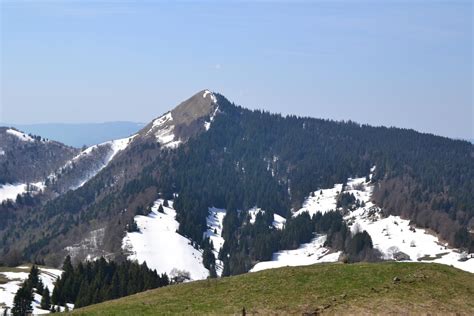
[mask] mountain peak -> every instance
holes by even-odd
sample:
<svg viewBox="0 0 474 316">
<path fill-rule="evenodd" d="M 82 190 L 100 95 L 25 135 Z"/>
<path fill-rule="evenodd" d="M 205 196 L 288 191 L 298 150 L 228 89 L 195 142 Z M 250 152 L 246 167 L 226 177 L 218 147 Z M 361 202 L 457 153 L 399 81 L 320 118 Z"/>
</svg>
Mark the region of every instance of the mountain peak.
<svg viewBox="0 0 474 316">
<path fill-rule="evenodd" d="M 203 117 L 210 116 L 214 111 L 217 105 L 217 99 L 215 95 L 209 90 L 201 90 L 188 99 L 184 101 L 171 111 L 174 121 L 180 124 L 184 124 L 188 125 L 195 120 Z"/>
<path fill-rule="evenodd" d="M 217 112 L 218 106 L 217 99 L 214 93 L 206 89 L 198 92 L 186 100 L 182 102 L 172 110 L 159 117 L 154 120 L 143 129 L 140 134 L 148 139 L 155 138 L 163 147 L 174 148 L 185 142 L 191 137 L 202 131 L 208 130 L 213 119 Z"/>
<path fill-rule="evenodd" d="M 207 97 L 211 98 L 211 99 L 213 103 L 217 103 L 217 99 L 214 94 L 214 93 L 209 90 L 208 91 L 207 89 L 203 91 L 203 98 L 209 98 Z"/>
</svg>

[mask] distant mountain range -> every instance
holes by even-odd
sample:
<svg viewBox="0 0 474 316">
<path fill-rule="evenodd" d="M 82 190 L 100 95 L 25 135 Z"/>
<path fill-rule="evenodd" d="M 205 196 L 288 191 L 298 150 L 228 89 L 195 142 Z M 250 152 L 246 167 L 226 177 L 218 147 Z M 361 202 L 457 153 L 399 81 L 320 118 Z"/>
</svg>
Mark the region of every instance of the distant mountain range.
<svg viewBox="0 0 474 316">
<path fill-rule="evenodd" d="M 13 127 L 28 134 L 41 135 L 41 137 L 51 139 L 73 147 L 79 148 L 83 146 L 89 146 L 102 143 L 107 141 L 124 138 L 134 133 L 143 127 L 146 124 L 134 122 L 121 121 L 121 122 L 87 123 L 55 123 L 33 124 L 20 124 L 0 123 L 0 126 Z"/>
</svg>

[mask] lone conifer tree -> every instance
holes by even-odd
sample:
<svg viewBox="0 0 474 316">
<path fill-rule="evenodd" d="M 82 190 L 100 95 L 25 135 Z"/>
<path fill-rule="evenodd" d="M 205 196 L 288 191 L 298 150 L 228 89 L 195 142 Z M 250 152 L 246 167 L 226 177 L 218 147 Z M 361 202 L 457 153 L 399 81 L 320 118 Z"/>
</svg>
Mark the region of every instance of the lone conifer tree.
<svg viewBox="0 0 474 316">
<path fill-rule="evenodd" d="M 32 306 L 33 297 L 32 288 L 25 282 L 18 290 L 14 298 L 12 312 L 13 316 L 23 316 L 31 313 L 33 309 Z"/>
<path fill-rule="evenodd" d="M 48 287 L 45 287 L 43 291 L 41 302 L 41 309 L 48 310 L 51 308 L 50 295 L 50 293 Z"/>
<path fill-rule="evenodd" d="M 28 278 L 28 286 L 32 288 L 36 288 L 38 287 L 39 277 L 39 270 L 37 266 L 35 265 L 33 265 L 30 271 Z"/>
</svg>

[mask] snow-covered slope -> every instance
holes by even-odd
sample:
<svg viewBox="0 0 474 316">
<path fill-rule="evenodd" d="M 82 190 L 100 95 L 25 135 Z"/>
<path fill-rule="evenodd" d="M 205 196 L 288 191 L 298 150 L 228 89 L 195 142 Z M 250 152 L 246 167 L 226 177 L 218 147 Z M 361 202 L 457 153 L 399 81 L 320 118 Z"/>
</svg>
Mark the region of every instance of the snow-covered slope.
<svg viewBox="0 0 474 316">
<path fill-rule="evenodd" d="M 223 221 L 226 214 L 226 210 L 213 207 L 209 208 L 209 214 L 206 219 L 208 228 L 204 234 L 204 238 L 209 238 L 214 248 L 214 253 L 216 260 L 216 272 L 218 276 L 222 275 L 223 267 L 222 261 L 218 260 L 218 255 L 220 250 L 223 246 L 225 241 L 223 237 L 222 238 Z"/>
<path fill-rule="evenodd" d="M 133 135 L 133 136 L 126 138 L 111 141 L 100 144 L 92 147 L 107 146 L 111 149 L 101 165 L 94 169 L 89 172 L 79 185 L 79 187 L 83 185 L 109 164 L 116 155 L 121 151 L 125 150 L 130 143 L 131 143 L 136 136 L 137 135 Z M 90 153 L 93 149 L 90 147 L 84 151 L 86 155 Z M 75 157 L 76 160 L 81 158 Z"/>
<path fill-rule="evenodd" d="M 5 307 L 12 308 L 15 294 L 23 282 L 28 278 L 29 272 L 31 267 L 27 266 L 21 266 L 16 268 L 10 269 L 12 271 L 5 271 L 6 268 L 0 272 L 0 277 L 7 279 L 7 283 L 0 283 L 0 313 L 5 312 Z M 50 291 L 52 293 L 56 279 L 61 275 L 62 271 L 57 269 L 47 268 L 40 267 L 40 277 L 45 287 L 47 287 Z M 33 314 L 46 314 L 50 311 L 40 309 L 41 295 L 34 293 L 34 300 L 32 304 L 33 308 Z M 68 304 L 69 309 L 75 307 L 71 304 Z"/>
<path fill-rule="evenodd" d="M 24 194 L 28 192 L 34 194 L 44 189 L 44 182 L 36 182 L 38 183 L 26 184 L 8 184 L 0 185 L 0 203 L 4 201 L 9 200 L 15 201 L 18 195 Z"/>
<path fill-rule="evenodd" d="M 357 231 L 367 231 L 373 240 L 374 247 L 378 249 L 383 255 L 384 259 L 406 259 L 410 261 L 433 262 L 450 265 L 469 272 L 474 273 L 474 258 L 468 259 L 467 253 L 463 253 L 456 249 L 448 247 L 448 244 L 441 241 L 437 237 L 426 230 L 411 225 L 409 220 L 403 219 L 398 216 L 391 216 L 383 218 L 381 210 L 371 202 L 371 197 L 373 190 L 373 186 L 365 183 L 365 178 L 349 179 L 347 189 L 344 191 L 355 195 L 354 196 L 366 205 L 350 212 L 345 218 L 353 233 Z"/>
<path fill-rule="evenodd" d="M 410 225 L 410 221 L 403 219 L 398 216 L 391 216 L 384 218 L 381 211 L 371 200 L 373 185 L 365 182 L 365 178 L 348 179 L 344 192 L 352 194 L 360 201 L 362 206 L 347 213 L 344 218 L 353 233 L 366 230 L 370 235 L 374 245 L 383 255 L 383 259 L 390 260 L 402 260 L 420 262 L 433 262 L 450 265 L 469 272 L 474 273 L 474 258 L 469 258 L 467 253 L 448 247 L 447 243 L 443 243 L 434 235 L 425 230 Z M 310 243 L 302 245 L 299 249 L 274 253 L 272 261 L 258 263 L 251 271 L 255 271 L 284 266 L 304 265 L 322 262 L 333 262 L 338 260 L 339 253 L 332 253 L 324 246 L 325 236 L 318 235 Z M 311 193 L 304 203 L 303 208 L 294 213 L 294 216 L 308 211 L 311 215 L 319 212 L 336 211 L 337 199 L 343 188 L 341 183 L 330 189 L 324 189 Z"/>
<path fill-rule="evenodd" d="M 173 117 L 171 112 L 169 112 L 164 115 L 156 119 L 152 123 L 152 127 L 146 134 L 153 134 L 156 138 L 156 140 L 160 143 L 162 147 L 169 148 L 175 148 L 179 146 L 182 141 L 175 136 L 174 132 L 175 126 L 173 123 Z"/>
<path fill-rule="evenodd" d="M 29 142 L 34 142 L 34 139 L 30 136 L 26 134 L 16 130 L 12 129 L 7 129 L 6 132 L 7 133 L 16 137 L 22 141 Z"/>
<path fill-rule="evenodd" d="M 128 258 L 134 260 L 141 262 L 145 261 L 150 268 L 155 269 L 160 273 L 165 273 L 169 274 L 174 268 L 190 272 L 191 279 L 195 280 L 204 279 L 209 276 L 209 271 L 203 266 L 202 253 L 193 247 L 190 240 L 177 233 L 179 225 L 175 218 L 176 212 L 173 208 L 172 200 L 169 203 L 170 207 L 164 207 L 164 213 L 158 212 L 159 206 L 163 204 L 163 200 L 158 199 L 152 208 L 151 213 L 147 216 L 136 216 L 135 220 L 140 231 L 138 232 L 127 233 L 123 241 L 122 247 L 129 254 Z"/>
<path fill-rule="evenodd" d="M 49 180 L 55 182 L 62 181 L 61 188 L 56 188 L 57 191 L 66 191 L 70 189 L 76 189 L 82 186 L 96 175 L 110 163 L 118 153 L 126 149 L 137 135 L 134 135 L 130 137 L 111 141 L 89 147 L 79 153 L 53 174 L 49 176 Z"/>
<path fill-rule="evenodd" d="M 3 184 L 5 185 L 0 185 L 0 202 L 2 202 L 8 200 L 15 200 L 18 194 L 22 194 L 26 192 L 26 189 L 27 185 L 25 184 Z"/>
<path fill-rule="evenodd" d="M 283 229 L 284 226 L 286 222 L 286 219 L 279 215 L 275 213 L 272 225 L 276 228 L 279 229 Z M 254 207 L 247 212 L 250 216 L 250 223 L 254 225 L 256 218 L 257 214 L 260 213 L 264 214 L 265 210 L 260 209 L 262 208 Z"/>
<path fill-rule="evenodd" d="M 255 272 L 263 270 L 287 266 L 301 266 L 327 262 L 337 262 L 341 252 L 332 252 L 328 249 L 324 247 L 324 243 L 326 240 L 326 235 L 318 235 L 309 243 L 301 245 L 298 249 L 292 250 L 285 250 L 274 253 L 271 261 L 261 262 L 255 265 L 250 272 Z"/>
<path fill-rule="evenodd" d="M 302 208 L 293 215 L 296 216 L 304 212 L 308 212 L 311 216 L 317 212 L 325 213 L 327 212 L 336 210 L 337 196 L 341 193 L 343 184 L 336 184 L 333 188 L 327 189 L 322 189 L 318 191 L 312 192 L 308 198 L 305 201 Z"/>
</svg>

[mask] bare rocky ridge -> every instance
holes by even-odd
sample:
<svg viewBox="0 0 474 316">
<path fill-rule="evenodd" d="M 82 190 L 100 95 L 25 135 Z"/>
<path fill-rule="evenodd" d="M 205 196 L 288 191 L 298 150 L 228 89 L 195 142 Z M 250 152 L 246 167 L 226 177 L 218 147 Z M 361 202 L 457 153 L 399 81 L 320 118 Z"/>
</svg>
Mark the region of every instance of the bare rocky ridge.
<svg viewBox="0 0 474 316">
<path fill-rule="evenodd" d="M 153 139 L 157 139 L 164 147 L 175 147 L 181 143 L 185 143 L 190 138 L 199 132 L 204 130 L 205 123 L 215 112 L 218 106 L 216 98 L 213 93 L 208 90 L 202 90 L 180 104 L 171 111 L 154 120 L 144 127 L 139 133 L 139 137 L 146 140 Z"/>
</svg>

